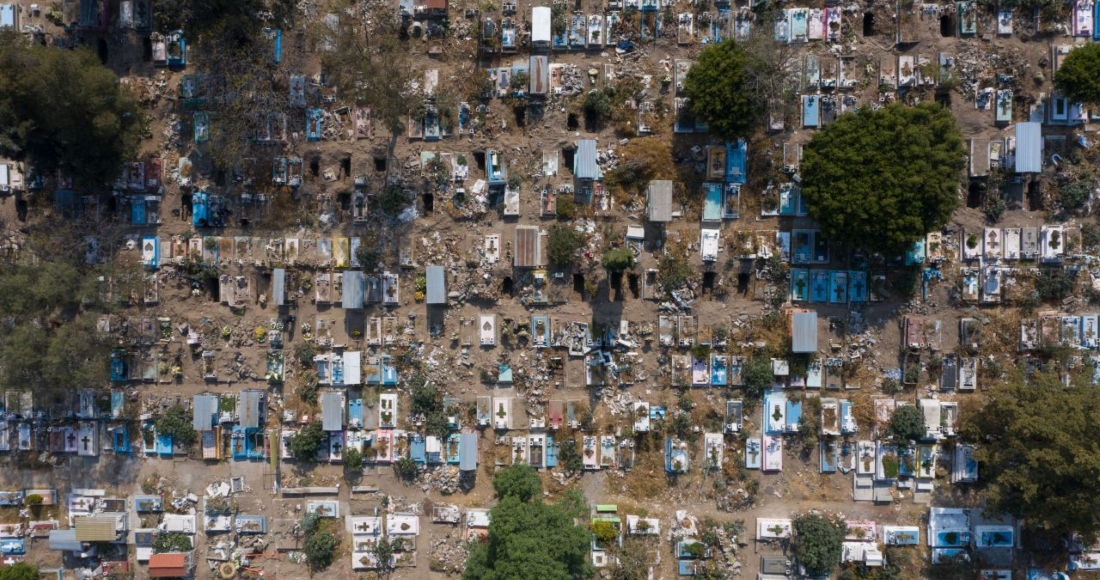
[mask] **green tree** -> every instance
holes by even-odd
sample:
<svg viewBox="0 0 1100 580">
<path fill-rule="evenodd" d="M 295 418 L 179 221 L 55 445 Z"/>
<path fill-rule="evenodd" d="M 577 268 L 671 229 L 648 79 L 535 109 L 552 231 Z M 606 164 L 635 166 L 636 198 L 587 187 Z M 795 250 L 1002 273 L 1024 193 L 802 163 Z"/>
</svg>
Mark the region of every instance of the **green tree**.
<svg viewBox="0 0 1100 580">
<path fill-rule="evenodd" d="M 802 165 L 802 195 L 810 214 L 819 223 L 827 239 L 846 242 L 854 247 L 898 256 L 927 233 L 943 226 L 950 218 L 958 204 L 958 185 L 965 162 L 963 143 L 950 110 L 930 102 L 911 107 L 896 103 L 876 111 L 868 106 L 851 115 L 844 115 L 815 134 L 805 149 Z"/>
<path fill-rule="evenodd" d="M 690 110 L 708 125 L 711 132 L 722 139 L 729 140 L 749 136 L 758 122 L 762 110 L 761 102 L 753 92 L 749 68 L 754 64 L 754 59 L 743 45 L 732 40 L 710 45 L 703 49 L 684 80 L 683 92 L 690 100 Z"/>
<path fill-rule="evenodd" d="M 764 392 L 774 384 L 774 376 L 770 359 L 763 356 L 755 356 L 744 363 L 742 373 L 744 384 L 744 388 L 746 396 L 754 399 L 762 397 Z"/>
<path fill-rule="evenodd" d="M 560 506 L 543 504 L 537 497 L 534 501 L 525 501 L 514 495 L 504 496 L 491 512 L 488 541 L 471 543 L 463 580 L 582 580 L 592 577 L 592 569 L 587 559 L 591 535 L 586 528 L 574 525 L 572 515 Z"/>
<path fill-rule="evenodd" d="M 113 183 L 123 163 L 133 158 L 138 149 L 142 131 L 142 116 L 132 92 L 121 86 L 117 77 L 111 70 L 101 65 L 96 55 L 88 49 L 66 50 L 58 47 L 26 42 L 19 32 L 9 31 L 0 35 L 0 128 L 0 155 L 19 161 L 28 161 L 39 174 L 49 175 L 58 170 L 72 177 L 77 187 L 90 192 L 104 191 Z"/>
<path fill-rule="evenodd" d="M 617 539 L 618 535 L 618 531 L 611 522 L 604 520 L 596 520 L 591 523 L 590 527 L 598 542 L 605 545 Z"/>
<path fill-rule="evenodd" d="M 343 466 L 345 478 L 350 481 L 354 481 L 363 475 L 364 461 L 362 454 L 359 449 L 353 447 L 346 450 L 343 459 L 344 461 Z"/>
<path fill-rule="evenodd" d="M 391 146 L 403 131 L 407 116 L 418 104 L 416 84 L 421 81 L 421 69 L 414 64 L 411 50 L 399 39 L 401 18 L 397 15 L 396 4 L 374 0 L 361 1 L 343 0 L 334 6 L 332 11 L 339 19 L 336 27 L 320 22 L 313 28 L 312 35 L 320 46 L 322 63 L 329 76 L 329 82 L 336 87 L 341 97 L 371 109 L 371 114 L 380 121 L 392 134 Z M 342 4 L 344 9 L 336 9 Z"/>
<path fill-rule="evenodd" d="M 611 103 L 609 95 L 604 91 L 593 89 L 585 96 L 583 108 L 587 122 L 594 127 L 598 128 L 607 120 L 611 113 Z"/>
<path fill-rule="evenodd" d="M 601 261 L 604 268 L 612 272 L 621 272 L 629 269 L 633 267 L 635 263 L 634 253 L 628 248 L 620 247 L 611 249 L 604 253 Z"/>
<path fill-rule="evenodd" d="M 609 568 L 610 574 L 610 580 L 648 580 L 648 573 L 652 560 L 649 554 L 649 548 L 644 541 L 636 538 L 627 538 L 623 543 L 622 547 L 616 551 L 613 565 Z"/>
<path fill-rule="evenodd" d="M 303 552 L 311 571 L 315 572 L 326 569 L 332 564 L 339 542 L 339 537 L 328 530 L 327 526 L 323 525 L 322 520 L 316 513 L 310 513 L 303 518 L 300 527 L 304 536 Z"/>
<path fill-rule="evenodd" d="M 159 533 L 155 535 L 152 547 L 155 553 L 187 552 L 193 548 L 191 540 L 187 535 L 180 533 Z"/>
<path fill-rule="evenodd" d="M 1059 187 L 1059 196 L 1061 200 L 1064 212 L 1072 213 L 1084 206 L 1092 194 L 1100 185 L 1100 181 L 1090 176 L 1084 176 L 1074 181 L 1066 184 Z"/>
<path fill-rule="evenodd" d="M 301 342 L 294 347 L 294 355 L 300 365 L 306 368 L 311 368 L 314 364 L 314 358 L 317 353 L 311 342 Z"/>
<path fill-rule="evenodd" d="M 562 195 L 556 198 L 556 202 L 555 209 L 558 219 L 569 221 L 576 217 L 576 205 L 574 199 L 567 195 Z"/>
<path fill-rule="evenodd" d="M 36 507 L 41 506 L 44 501 L 43 495 L 35 494 L 29 494 L 24 498 L 24 502 L 26 506 L 32 507 Z"/>
<path fill-rule="evenodd" d="M 157 420 L 155 426 L 158 434 L 171 436 L 175 445 L 189 446 L 196 441 L 196 436 L 193 426 L 191 413 L 180 404 L 176 404 L 165 410 Z"/>
<path fill-rule="evenodd" d="M 402 456 L 394 462 L 393 467 L 396 475 L 401 479 L 407 481 L 414 479 L 417 475 L 418 467 L 415 460 L 407 456 Z"/>
<path fill-rule="evenodd" d="M 15 564 L 0 568 L 0 580 L 39 580 L 39 572 L 37 568 L 25 562 L 16 562 Z"/>
<path fill-rule="evenodd" d="M 678 253 L 666 250 L 660 257 L 658 261 L 658 272 L 657 276 L 659 284 L 664 291 L 669 292 L 680 289 L 683 285 L 687 283 L 694 274 L 692 266 L 683 256 Z"/>
<path fill-rule="evenodd" d="M 981 480 L 987 509 L 993 513 L 1006 513 L 1025 520 L 1029 526 L 1055 535 L 1082 534 L 1087 545 L 1100 535 L 1100 512 L 1094 509 L 1095 499 L 1100 493 L 1100 479 L 1094 476 L 1100 469 L 1100 447 L 1096 442 L 1094 425 L 1100 413 L 1100 391 L 1092 387 L 1064 386 L 1058 373 L 1034 373 L 1027 379 L 1021 374 L 1014 375 L 1003 385 L 996 388 L 979 411 L 965 416 L 960 431 L 961 438 L 975 445 L 974 457 L 982 467 Z"/>
<path fill-rule="evenodd" d="M 155 5 L 154 16 L 156 29 L 163 33 L 183 29 L 193 36 L 200 35 L 215 29 L 229 29 L 242 43 L 251 40 L 264 21 L 256 17 L 258 13 L 271 12 L 272 18 L 268 21 L 280 26 L 288 26 L 294 14 L 295 4 L 288 0 L 275 0 L 267 3 L 262 0 L 158 0 Z"/>
<path fill-rule="evenodd" d="M 550 227 L 547 242 L 547 253 L 550 265 L 561 267 L 572 265 L 576 258 L 576 253 L 585 245 L 585 237 L 582 233 L 567 225 L 555 225 Z"/>
<path fill-rule="evenodd" d="M 528 465 L 517 464 L 505 468 L 495 474 L 493 481 L 494 490 L 498 498 L 516 497 L 521 501 L 526 502 L 540 498 L 542 490 L 541 481 L 536 470 Z"/>
<path fill-rule="evenodd" d="M 393 555 L 403 547 L 403 538 L 397 537 L 392 540 L 387 537 L 382 537 L 375 542 L 372 552 L 378 564 L 378 569 L 381 574 L 387 576 L 393 569 Z"/>
<path fill-rule="evenodd" d="M 1100 104 L 1100 45 L 1093 43 L 1085 43 L 1072 50 L 1065 58 L 1054 75 L 1055 87 L 1065 96 L 1073 102 L 1079 102 L 1089 104 Z"/>
<path fill-rule="evenodd" d="M 421 374 L 410 380 L 411 390 L 411 401 L 410 410 L 413 415 L 422 415 L 425 420 L 425 432 L 429 435 L 433 435 L 441 438 L 446 436 L 449 430 L 448 423 L 444 408 L 443 393 L 438 389 Z"/>
<path fill-rule="evenodd" d="M 299 461 L 308 462 L 315 461 L 317 453 L 324 441 L 324 432 L 320 422 L 314 421 L 303 427 L 296 433 L 289 438 L 288 449 L 295 459 Z"/>
<path fill-rule="evenodd" d="M 897 408 L 891 417 L 886 432 L 898 443 L 904 443 L 910 441 L 920 441 L 926 434 L 923 411 L 920 407 L 913 405 L 906 405 Z"/>
<path fill-rule="evenodd" d="M 793 520 L 794 535 L 793 542 L 794 552 L 799 562 L 810 576 L 824 576 L 830 574 L 839 564 L 843 542 L 846 532 L 846 524 L 838 518 L 816 513 L 806 513 Z"/>
<path fill-rule="evenodd" d="M 583 460 L 580 454 L 575 437 L 564 438 L 560 443 L 559 454 L 559 465 L 563 467 L 567 473 L 575 473 L 580 472 L 583 468 Z"/>
</svg>

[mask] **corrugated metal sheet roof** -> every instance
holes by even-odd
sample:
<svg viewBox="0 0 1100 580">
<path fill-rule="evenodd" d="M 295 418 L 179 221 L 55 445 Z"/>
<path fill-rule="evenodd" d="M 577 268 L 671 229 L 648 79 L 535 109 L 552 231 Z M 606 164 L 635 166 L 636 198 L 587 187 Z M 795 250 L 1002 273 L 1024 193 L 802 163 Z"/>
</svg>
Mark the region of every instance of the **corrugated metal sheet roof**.
<svg viewBox="0 0 1100 580">
<path fill-rule="evenodd" d="M 196 395 L 193 399 L 193 429 L 197 431 L 210 431 L 217 422 L 217 418 L 219 407 L 219 400 L 217 396 L 213 395 Z"/>
<path fill-rule="evenodd" d="M 532 8 L 532 43 L 551 43 L 552 21 L 552 12 L 550 6 L 536 6 Z"/>
<path fill-rule="evenodd" d="M 79 551 L 83 550 L 82 543 L 76 539 L 76 530 L 75 529 L 57 530 L 51 530 L 49 537 L 49 547 L 51 550 L 74 551 Z"/>
<path fill-rule="evenodd" d="M 348 351 L 343 354 L 344 374 L 344 385 L 351 386 L 357 386 L 361 384 L 362 380 L 362 353 L 359 351 Z"/>
<path fill-rule="evenodd" d="M 257 390 L 245 390 L 240 393 L 240 397 L 238 402 L 239 408 L 238 412 L 240 426 L 246 428 L 260 428 L 261 401 L 262 393 Z"/>
<path fill-rule="evenodd" d="M 514 266 L 522 268 L 531 268 L 541 266 L 542 261 L 541 256 L 541 248 L 539 232 L 537 227 L 533 226 L 517 226 L 515 232 L 516 243 L 515 244 L 516 251 L 514 259 Z"/>
<path fill-rule="evenodd" d="M 342 431 L 344 424 L 344 414 L 342 394 L 334 392 L 326 392 L 321 395 L 322 419 L 322 426 L 324 431 Z"/>
<path fill-rule="evenodd" d="M 281 268 L 277 268 L 273 270 L 272 285 L 273 301 L 276 306 L 284 306 L 286 302 L 285 277 L 285 269 Z"/>
<path fill-rule="evenodd" d="M 1042 146 L 1041 123 L 1035 122 L 1025 122 L 1016 124 L 1016 150 L 1015 173 L 1038 173 L 1042 171 Z"/>
<path fill-rule="evenodd" d="M 577 179 L 589 179 L 593 180 L 600 179 L 600 172 L 597 160 L 596 140 L 586 139 L 578 141 L 574 159 L 574 174 Z"/>
<path fill-rule="evenodd" d="M 342 288 L 342 307 L 346 309 L 363 309 L 364 303 L 366 282 L 364 273 L 360 271 L 347 271 L 343 273 Z"/>
<path fill-rule="evenodd" d="M 792 352 L 797 353 L 809 353 L 816 352 L 818 347 L 818 340 L 817 317 L 816 312 L 795 312 L 792 317 Z"/>
<path fill-rule="evenodd" d="M 671 221 L 672 215 L 672 204 L 673 182 L 669 180 L 654 180 L 649 183 L 647 191 L 647 217 L 650 222 L 656 222 L 663 223 Z"/>
<path fill-rule="evenodd" d="M 426 304 L 431 305 L 447 304 L 447 295 L 445 285 L 445 269 L 441 266 L 426 266 Z"/>
<path fill-rule="evenodd" d="M 115 517 L 111 516 L 91 516 L 87 517 L 77 517 L 75 523 L 75 539 L 82 542 L 115 541 L 117 538 L 117 521 Z"/>
<path fill-rule="evenodd" d="M 475 435 L 471 433 L 462 433 L 459 438 L 460 470 L 465 471 L 474 471 L 477 467 L 477 439 Z"/>
</svg>

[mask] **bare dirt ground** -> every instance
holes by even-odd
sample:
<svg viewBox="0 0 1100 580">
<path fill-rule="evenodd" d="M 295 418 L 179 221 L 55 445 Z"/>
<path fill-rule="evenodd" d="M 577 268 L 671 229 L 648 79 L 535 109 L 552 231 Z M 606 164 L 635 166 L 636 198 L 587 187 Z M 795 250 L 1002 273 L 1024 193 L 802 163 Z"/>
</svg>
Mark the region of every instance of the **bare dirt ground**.
<svg viewBox="0 0 1100 580">
<path fill-rule="evenodd" d="M 397 250 L 411 247 L 417 264 L 445 263 L 456 273 L 449 290 L 474 285 L 474 274 L 465 270 L 458 252 L 491 232 L 510 242 L 516 225 L 550 226 L 552 219 L 540 218 L 538 191 L 572 181 L 563 159 L 557 177 L 540 176 L 543 151 L 567 147 L 580 138 L 596 138 L 602 151 L 621 148 L 612 126 L 597 133 L 567 129 L 567 116 L 577 105 L 551 96 L 542 119 L 520 128 L 504 103 L 492 101 L 477 134 L 428 143 L 398 137 L 391 168 L 416 176 L 424 151 L 452 152 L 470 157 L 490 147 L 502 151 L 512 172 L 524 176 L 519 218 L 504 219 L 491 212 L 477 221 L 457 220 L 439 195 L 429 215 L 421 199 L 417 222 L 376 233 L 388 244 L 387 266 L 395 270 Z M 756 517 L 781 517 L 816 507 L 885 523 L 918 523 L 922 507 L 906 497 L 886 506 L 852 503 L 849 476 L 818 474 L 817 453 L 789 453 L 782 474 L 752 474 L 761 483 L 756 506 L 733 514 L 716 512 L 713 475 L 695 471 L 675 479 L 665 476 L 659 446 L 639 451 L 633 471 L 588 473 L 567 482 L 581 486 L 590 501 L 645 511 L 667 523 L 678 508 L 720 520 L 745 519 L 749 531 Z M 256 300 L 270 282 L 254 264 L 265 256 L 255 242 L 250 254 L 221 260 L 219 271 L 251 277 L 254 303 L 234 311 L 202 294 L 195 297 L 182 277 L 159 273 L 160 302 L 121 311 L 128 318 L 163 317 L 214 333 L 227 326 L 233 330 L 231 340 L 214 339 L 219 381 L 209 385 L 178 332 L 162 350 L 166 356 L 181 353 L 182 378 L 127 388 L 149 404 L 208 391 L 231 393 L 246 388 L 268 388 L 262 377 L 267 347 L 250 339 L 254 329 L 268 326 L 280 313 Z M 0 478 L 6 486 L 100 487 L 128 496 L 147 478 L 164 477 L 168 489 L 197 491 L 212 482 L 243 474 L 251 491 L 237 497 L 242 512 L 294 519 L 302 501 L 272 495 L 274 485 L 339 482 L 340 466 L 321 465 L 302 472 L 285 461 L 276 475 L 262 462 L 132 459 L 104 456 L 94 460 L 73 457 L 47 470 L 3 469 Z M 846 15 L 844 53 L 855 55 L 873 77 L 883 56 L 950 54 L 973 65 L 975 82 L 984 83 L 1007 68 L 1018 79 L 1017 120 L 1028 101 L 1050 90 L 1050 45 L 1072 42 L 1062 35 L 1033 35 L 1019 23 L 1013 37 L 995 36 L 991 16 L 983 11 L 977 38 L 942 37 L 939 18 L 930 14 L 911 20 L 912 43 L 895 44 L 894 4 L 871 4 L 875 19 L 867 36 L 860 14 Z M 352 190 L 352 175 L 365 175 L 375 185 L 384 177 L 373 165 L 374 151 L 390 138 L 377 126 L 373 139 L 289 143 L 282 154 L 319 159 L 320 170 L 335 169 L 338 177 L 331 182 L 307 170 L 302 188 L 293 200 L 285 190 L 274 194 L 270 219 L 244 229 L 235 224 L 209 235 L 253 237 L 256 241 L 294 237 L 303 241 L 298 277 L 302 279 L 329 269 L 315 253 L 316 240 L 338 235 L 359 236 L 367 233 L 338 209 L 336 225 L 320 228 L 316 219 L 335 198 Z M 401 276 L 401 305 L 384 310 L 401 324 L 413 320 L 406 348 L 427 364 L 436 383 L 462 402 L 497 390 L 478 381 L 478 371 L 507 359 L 516 371 L 536 376 L 539 357 L 533 347 L 473 349 L 464 358 L 462 342 L 476 340 L 471 327 L 460 324 L 486 311 L 522 322 L 532 314 L 518 299 L 503 294 L 497 301 L 463 301 L 448 308 L 442 335 L 429 335 L 426 308 L 414 300 L 414 271 Z M 852 399 L 874 393 L 880 371 L 899 367 L 899 312 L 926 313 L 944 322 L 943 352 L 958 346 L 958 318 L 975 312 L 952 299 L 956 272 L 949 266 L 924 303 L 910 306 L 895 300 L 863 306 L 859 333 L 847 333 L 848 308 L 818 305 L 823 344 L 862 345 L 864 370 L 853 381 Z M 673 96 L 656 88 L 674 60 L 694 58 L 701 44 L 677 45 L 674 25 L 671 33 L 623 58 L 611 50 L 551 54 L 551 62 L 575 65 L 580 72 L 610 64 L 617 78 L 599 81 L 610 85 L 649 75 L 653 83 L 648 99 L 670 108 Z M 737 231 L 771 231 L 811 225 L 806 218 L 756 218 L 768 168 L 781 163 L 782 143 L 806 143 L 815 131 L 800 128 L 795 107 L 783 132 L 759 136 L 751 141 L 750 181 L 742 191 L 742 219 L 722 223 L 722 238 L 734 241 Z M 377 486 L 380 495 L 353 499 L 344 487 L 339 498 L 351 513 L 364 514 L 382 505 L 381 495 L 395 496 L 397 504 L 455 503 L 467 507 L 490 507 L 495 433 L 485 432 L 480 439 L 483 466 L 473 491 L 444 496 L 435 489 L 399 483 L 387 466 L 369 469 L 361 484 Z M 172 98 L 182 73 L 157 70 L 134 56 L 134 43 L 111 41 L 109 64 L 121 73 L 164 81 L 144 152 L 163 155 L 166 171 L 191 149 L 186 138 L 179 149 L 163 139 L 177 103 Z M 443 90 L 459 82 L 477 59 L 476 25 L 462 16 L 473 2 L 451 4 L 452 28 L 470 34 L 441 41 L 408 41 L 422 69 L 438 69 Z M 621 300 L 608 299 L 606 288 L 593 303 L 563 281 L 552 282 L 565 303 L 541 310 L 560 320 L 628 321 L 656 325 L 656 304 L 623 291 Z M 566 358 L 564 370 L 551 381 L 529 381 L 509 391 L 540 400 L 550 398 L 593 403 L 599 430 L 608 434 L 629 424 L 584 385 L 583 361 Z M 345 310 L 316 305 L 306 292 L 291 311 L 298 324 L 287 336 L 287 353 L 302 340 L 301 324 L 331 320 L 334 342 L 363 347 L 353 334 L 367 317 L 383 314 L 382 306 L 368 307 L 363 316 L 345 319 Z M 750 293 L 702 294 L 691 312 L 709 328 L 757 318 L 767 307 Z M 641 364 L 648 379 L 612 394 L 616 400 L 642 399 L 674 408 L 678 395 L 669 389 L 660 349 L 644 349 Z M 605 227 L 640 223 L 645 199 L 637 192 L 615 192 L 616 207 L 594 219 L 590 261 L 598 261 Z M 192 233 L 179 186 L 167 179 L 159 226 L 132 233 L 154 233 L 162 239 Z M 953 91 L 950 103 L 966 138 L 991 138 L 1003 132 L 993 124 L 993 112 L 975 110 L 972 96 Z M 698 241 L 699 192 L 685 194 L 685 214 L 669 226 L 671 240 Z M 690 146 L 712 143 L 705 135 L 673 136 L 668 119 L 655 126 L 656 139 L 673 141 L 673 154 L 691 174 Z M 289 357 L 286 384 L 271 391 L 287 408 L 306 410 L 293 393 L 305 374 Z M 715 390 L 689 391 L 697 416 L 721 412 L 725 394 Z M 1025 205 L 1005 212 L 1003 225 L 1037 225 L 1045 218 L 1044 208 Z M 268 576 L 305 578 L 305 568 L 280 557 L 258 563 Z M 960 208 L 950 227 L 970 232 L 986 223 L 981 207 Z M 397 571 L 398 578 L 443 578 L 443 573 L 429 571 L 428 549 L 421 550 L 416 568 Z M 740 559 L 745 578 L 756 574 L 758 561 L 750 531 Z M 459 534 L 451 526 L 425 525 L 421 546 Z M 0 219 L 8 230 L 26 227 L 15 216 L 14 199 L 0 200 Z M 873 80 L 850 92 L 861 105 L 880 101 L 878 87 Z M 135 267 L 138 252 L 121 249 L 111 257 L 119 272 Z M 57 560 L 45 545 L 33 547 L 28 560 L 45 565 Z M 353 578 L 346 552 L 325 576 Z M 481 65 L 505 66 L 528 57 L 523 49 L 516 55 L 497 55 Z M 720 256 L 718 274 L 733 286 L 736 262 Z M 834 49 L 817 41 L 797 50 L 797 54 L 828 54 Z M 313 74 L 320 70 L 314 54 L 303 54 L 300 73 Z M 674 560 L 667 554 L 655 577 L 674 578 Z M 511 273 L 501 264 L 487 270 L 496 287 Z M 649 247 L 640 257 L 639 270 L 654 267 L 656 256 Z M 1001 306 L 979 312 L 990 319 L 1011 316 Z M 906 100 L 932 99 L 931 90 L 913 90 Z M 736 462 L 740 441 L 728 440 L 727 457 Z M 532 2 L 519 2 L 517 18 L 527 19 Z M 547 474 L 547 489 L 557 494 L 561 481 Z M 465 187 L 486 174 L 474 166 Z M 35 211 L 47 211 L 48 201 L 31 200 Z M 697 269 L 701 264 L 696 247 L 687 254 Z M 340 160 L 349 154 L 350 173 L 339 169 Z M 522 412 L 515 431 L 526 430 L 526 415 Z M 101 232 L 118 231 L 115 224 L 101 223 Z M 428 56 L 429 46 L 442 48 L 439 57 Z M 483 11 L 500 16 L 496 6 L 482 5 Z M 1043 83 L 1032 80 L 1040 69 L 1046 73 Z M 868 436 L 870 425 L 862 424 L 859 439 Z M 210 577 L 205 565 L 200 565 L 199 578 Z M 689 9 L 683 2 L 672 9 L 678 13 Z M 737 348 L 739 328 L 730 339 Z M 591 4 L 585 14 L 603 9 Z"/>
</svg>

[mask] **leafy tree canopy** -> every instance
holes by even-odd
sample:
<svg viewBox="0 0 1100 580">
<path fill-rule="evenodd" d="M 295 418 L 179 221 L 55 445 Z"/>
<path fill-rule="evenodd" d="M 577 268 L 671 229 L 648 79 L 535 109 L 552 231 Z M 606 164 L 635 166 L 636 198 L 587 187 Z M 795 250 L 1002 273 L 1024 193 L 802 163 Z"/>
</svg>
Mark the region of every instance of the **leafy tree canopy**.
<svg viewBox="0 0 1100 580">
<path fill-rule="evenodd" d="M 472 544 L 463 576 L 464 580 L 578 580 L 592 577 L 592 570 L 587 561 L 590 533 L 586 528 L 574 525 L 572 514 L 562 506 L 545 504 L 537 500 L 528 502 L 515 495 L 507 495 L 492 509 L 488 541 Z"/>
<path fill-rule="evenodd" d="M 762 109 L 761 104 L 751 88 L 749 68 L 753 65 L 754 59 L 743 45 L 731 40 L 709 45 L 703 49 L 684 80 L 683 92 L 691 101 L 691 111 L 707 124 L 712 133 L 726 140 L 749 136 L 756 124 Z"/>
<path fill-rule="evenodd" d="M 551 265 L 562 267 L 572 264 L 575 259 L 576 252 L 584 245 L 585 239 L 582 233 L 567 225 L 555 225 L 550 228 L 547 243 L 548 258 Z"/>
<path fill-rule="evenodd" d="M 342 0 L 343 10 L 332 10 L 338 16 L 339 24 L 333 27 L 320 23 L 314 27 L 312 36 L 322 49 L 321 58 L 324 69 L 329 76 L 329 82 L 338 89 L 340 95 L 370 108 L 373 116 L 381 121 L 391 133 L 401 133 L 409 111 L 417 109 L 418 102 L 416 84 L 422 72 L 412 61 L 411 52 L 399 38 L 400 19 L 396 13 L 397 4 L 373 0 Z"/>
<path fill-rule="evenodd" d="M 846 533 L 846 526 L 841 520 L 818 513 L 808 513 L 798 517 L 793 521 L 794 533 L 794 550 L 799 562 L 810 576 L 822 576 L 830 574 L 837 566 L 840 560 L 843 540 Z"/>
<path fill-rule="evenodd" d="M 12 565 L 0 568 L 0 580 L 38 580 L 39 573 L 37 568 L 24 562 L 18 562 Z"/>
<path fill-rule="evenodd" d="M 192 543 L 190 538 L 186 534 L 174 533 L 158 533 L 154 538 L 152 549 L 157 553 L 186 552 L 192 550 Z"/>
<path fill-rule="evenodd" d="M 1072 101 L 1093 104 L 1100 104 L 1100 45 L 1093 43 L 1086 43 L 1071 51 L 1066 57 L 1055 73 L 1054 80 L 1056 88 Z"/>
<path fill-rule="evenodd" d="M 324 433 L 320 422 L 314 421 L 302 428 L 297 433 L 290 437 L 288 445 L 289 451 L 297 460 L 307 462 L 315 460 L 317 452 L 323 443 Z"/>
<path fill-rule="evenodd" d="M 133 93 L 121 86 L 115 74 L 101 64 L 93 52 L 84 49 L 73 51 L 27 42 L 16 32 L 0 33 L 0 128 L 0 155 L 19 161 L 28 161 L 38 174 L 49 175 L 58 170 L 73 178 L 77 187 L 91 191 L 103 190 L 113 183 L 123 163 L 131 159 L 137 151 L 142 131 L 142 117 Z"/>
<path fill-rule="evenodd" d="M 173 443 L 186 446 L 191 444 L 197 439 L 193 427 L 191 414 L 181 405 L 176 404 L 166 410 L 158 419 L 155 426 L 158 434 L 171 435 Z"/>
<path fill-rule="evenodd" d="M 498 498 L 502 499 L 510 497 L 514 497 L 523 502 L 527 502 L 541 497 L 542 487 L 537 471 L 528 465 L 516 464 L 500 471 L 493 477 L 493 486 Z"/>
<path fill-rule="evenodd" d="M 775 379 L 770 361 L 767 357 L 761 356 L 755 356 L 745 363 L 743 370 L 743 378 L 746 395 L 755 398 L 761 397 L 766 389 L 772 386 Z"/>
<path fill-rule="evenodd" d="M 425 432 L 430 435 L 445 437 L 449 430 L 444 408 L 443 393 L 438 389 L 421 374 L 410 380 L 411 390 L 411 412 L 415 415 L 422 415 L 425 420 Z"/>
<path fill-rule="evenodd" d="M 304 517 L 301 523 L 301 527 L 305 539 L 303 547 L 303 551 L 311 571 L 320 571 L 329 567 L 333 562 L 339 542 L 339 538 L 329 530 L 329 526 L 325 525 L 321 518 L 314 512 Z"/>
<path fill-rule="evenodd" d="M 957 205 L 959 180 L 965 163 L 965 152 L 959 132 L 949 109 L 930 103 L 909 107 L 896 103 L 878 110 L 863 108 L 851 115 L 843 115 L 815 135 L 805 149 L 802 165 L 802 195 L 811 216 L 818 222 L 829 239 L 846 242 L 857 248 L 899 256 L 914 242 L 948 222 Z"/>
<path fill-rule="evenodd" d="M 293 18 L 296 7 L 290 0 L 276 0 L 268 2 L 261 0 L 158 0 L 154 11 L 155 27 L 164 34 L 181 28 L 190 35 L 198 35 L 216 28 L 229 29 L 243 41 L 247 41 L 249 37 L 263 25 L 279 27 L 289 25 Z M 261 20 L 261 13 L 269 17 Z"/>
<path fill-rule="evenodd" d="M 352 447 L 347 449 L 344 455 L 344 470 L 345 478 L 350 481 L 354 481 L 359 478 L 362 474 L 365 462 L 361 452 L 356 448 Z"/>
<path fill-rule="evenodd" d="M 994 513 L 1007 513 L 1027 520 L 1029 526 L 1045 529 L 1056 534 L 1079 533 L 1086 537 L 1086 545 L 1100 535 L 1100 513 L 1095 508 L 1095 498 L 1100 496 L 1100 480 L 1095 475 L 1100 469 L 1100 446 L 1093 427 L 1100 418 L 1100 391 L 1087 387 L 1064 387 L 1056 373 L 1035 373 L 1027 380 L 1017 375 L 995 390 L 980 411 L 965 417 L 960 433 L 964 439 L 975 444 L 974 458 L 981 464 L 981 483 L 984 488 L 987 508 Z"/>
<path fill-rule="evenodd" d="M 895 442 L 917 441 L 923 438 L 925 434 L 924 415 L 920 407 L 913 405 L 905 405 L 896 409 L 890 419 L 887 431 L 889 435 L 893 436 Z"/>
</svg>

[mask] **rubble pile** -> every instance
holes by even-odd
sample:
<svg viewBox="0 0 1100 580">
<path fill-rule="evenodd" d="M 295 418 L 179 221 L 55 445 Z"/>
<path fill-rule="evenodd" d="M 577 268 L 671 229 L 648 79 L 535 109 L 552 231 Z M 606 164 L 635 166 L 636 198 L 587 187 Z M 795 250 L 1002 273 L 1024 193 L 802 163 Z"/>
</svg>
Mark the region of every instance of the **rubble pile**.
<svg viewBox="0 0 1100 580">
<path fill-rule="evenodd" d="M 460 537 L 453 537 L 449 534 L 448 536 L 433 540 L 429 546 L 429 568 L 433 571 L 451 574 L 459 574 L 463 571 L 468 553 L 467 542 Z"/>
</svg>

